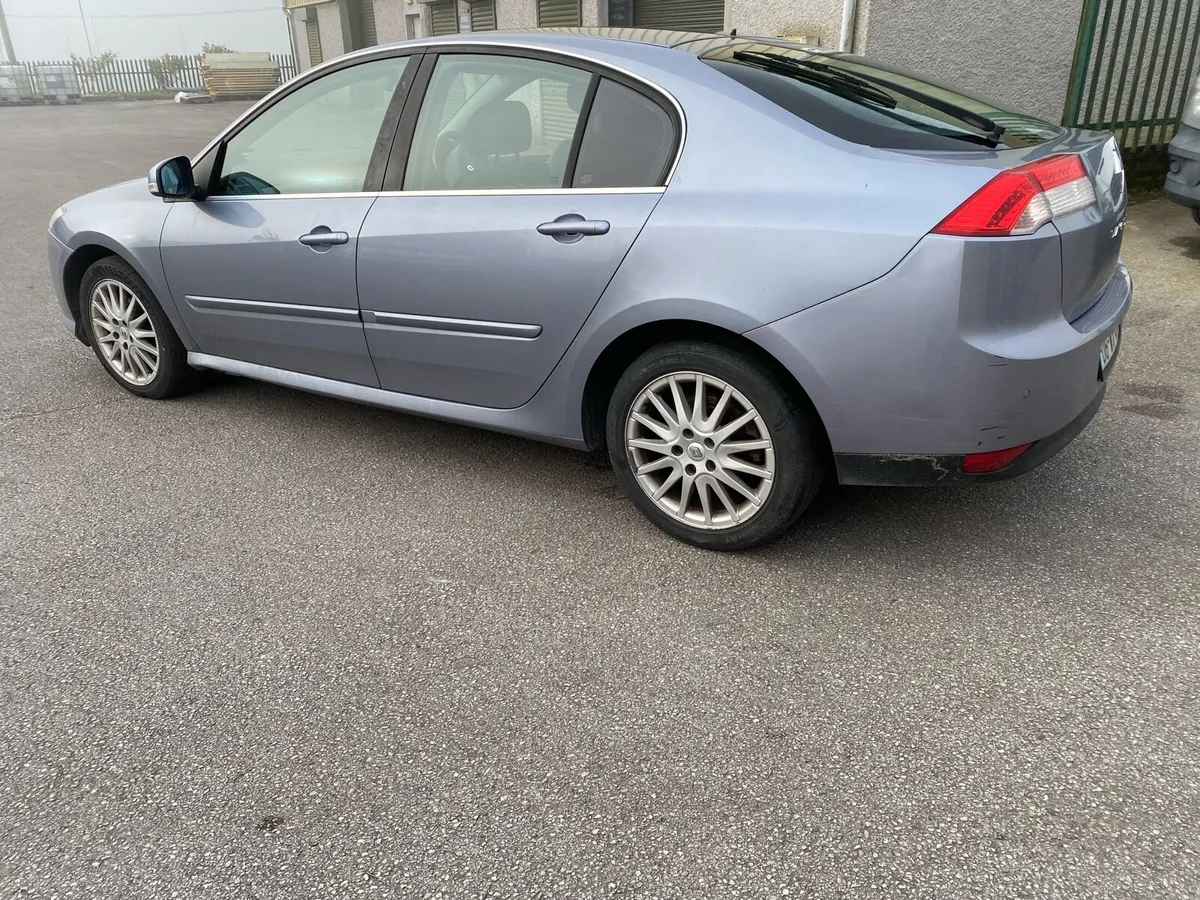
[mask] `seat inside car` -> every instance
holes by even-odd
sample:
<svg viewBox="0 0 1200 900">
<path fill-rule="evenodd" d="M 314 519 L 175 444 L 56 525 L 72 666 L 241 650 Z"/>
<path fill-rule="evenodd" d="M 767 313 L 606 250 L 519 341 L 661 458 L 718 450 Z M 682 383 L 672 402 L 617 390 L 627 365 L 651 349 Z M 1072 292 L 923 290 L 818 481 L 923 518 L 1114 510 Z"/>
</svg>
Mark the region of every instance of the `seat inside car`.
<svg viewBox="0 0 1200 900">
<path fill-rule="evenodd" d="M 541 187 L 551 186 L 550 168 L 544 159 L 535 159 L 521 156 L 531 150 L 533 139 L 532 123 L 528 108 L 523 102 L 512 100 L 494 100 L 480 107 L 471 117 L 463 130 L 463 142 L 450 156 L 449 172 L 453 172 L 454 189 Z"/>
</svg>

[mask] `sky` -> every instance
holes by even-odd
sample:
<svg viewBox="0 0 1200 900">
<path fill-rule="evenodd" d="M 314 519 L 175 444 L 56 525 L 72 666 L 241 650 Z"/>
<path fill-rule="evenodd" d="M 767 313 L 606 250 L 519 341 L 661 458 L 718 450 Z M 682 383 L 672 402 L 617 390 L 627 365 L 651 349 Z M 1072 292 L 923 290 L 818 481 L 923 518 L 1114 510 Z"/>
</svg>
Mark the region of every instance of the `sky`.
<svg viewBox="0 0 1200 900">
<path fill-rule="evenodd" d="M 148 58 L 170 53 L 184 55 L 198 53 L 205 42 L 224 44 L 237 51 L 289 53 L 287 24 L 280 0 L 1 0 L 17 58 L 24 61 L 65 59 L 74 53 L 80 56 L 90 55 L 80 12 L 81 7 L 93 55 L 110 49 L 124 58 Z"/>
</svg>

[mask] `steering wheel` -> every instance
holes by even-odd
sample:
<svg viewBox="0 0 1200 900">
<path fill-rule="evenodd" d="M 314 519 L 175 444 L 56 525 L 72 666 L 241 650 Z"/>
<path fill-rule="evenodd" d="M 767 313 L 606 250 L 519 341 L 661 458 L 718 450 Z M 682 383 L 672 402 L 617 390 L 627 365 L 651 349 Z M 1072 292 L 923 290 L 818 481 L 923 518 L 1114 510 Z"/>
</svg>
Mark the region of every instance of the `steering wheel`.
<svg viewBox="0 0 1200 900">
<path fill-rule="evenodd" d="M 447 131 L 440 134 L 435 143 L 433 154 L 433 163 L 435 168 L 440 175 L 447 177 L 445 169 L 448 157 L 455 149 L 463 144 L 465 139 L 459 131 Z"/>
</svg>

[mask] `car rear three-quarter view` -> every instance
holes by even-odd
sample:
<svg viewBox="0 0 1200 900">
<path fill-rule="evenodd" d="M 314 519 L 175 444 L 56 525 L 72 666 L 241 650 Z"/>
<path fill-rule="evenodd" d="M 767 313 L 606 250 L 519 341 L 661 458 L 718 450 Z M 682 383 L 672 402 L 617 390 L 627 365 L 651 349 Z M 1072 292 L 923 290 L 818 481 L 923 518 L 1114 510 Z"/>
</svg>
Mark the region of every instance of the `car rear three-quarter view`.
<svg viewBox="0 0 1200 900">
<path fill-rule="evenodd" d="M 1111 135 L 1060 128 L 941 84 L 864 59 L 766 39 L 596 29 L 576 32 L 472 35 L 378 47 L 326 63 L 263 100 L 194 159 L 178 158 L 155 168 L 150 183 L 120 186 L 67 204 L 51 222 L 51 259 L 67 323 L 125 389 L 149 398 L 178 393 L 193 368 L 216 369 L 312 391 L 608 453 L 622 487 L 651 522 L 684 541 L 714 549 L 744 549 L 774 538 L 802 513 L 826 478 L 846 484 L 911 485 L 1011 477 L 1044 462 L 1085 428 L 1102 401 L 1131 297 L 1131 281 L 1119 258 L 1126 200 L 1121 156 Z"/>
</svg>

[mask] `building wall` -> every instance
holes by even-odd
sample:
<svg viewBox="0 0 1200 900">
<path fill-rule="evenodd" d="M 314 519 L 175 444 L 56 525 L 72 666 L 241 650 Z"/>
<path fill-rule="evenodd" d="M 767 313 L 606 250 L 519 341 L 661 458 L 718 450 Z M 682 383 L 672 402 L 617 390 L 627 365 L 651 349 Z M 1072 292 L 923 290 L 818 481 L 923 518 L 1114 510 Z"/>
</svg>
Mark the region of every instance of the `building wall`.
<svg viewBox="0 0 1200 900">
<path fill-rule="evenodd" d="M 340 3 L 336 2 L 322 3 L 316 7 L 318 14 L 318 23 L 323 59 L 328 60 L 345 53 L 345 48 L 341 24 L 341 16 Z"/>
<path fill-rule="evenodd" d="M 1053 121 L 1061 120 L 1082 7 L 1081 0 L 956 0 L 860 0 L 860 16 L 866 16 L 863 44 L 856 44 L 855 51 L 976 91 L 1000 102 Z"/>
<path fill-rule="evenodd" d="M 406 13 L 415 13 L 420 11 L 416 5 L 409 6 L 401 0 L 374 0 L 376 27 L 379 44 L 405 40 L 407 38 L 405 20 Z"/>
<path fill-rule="evenodd" d="M 726 30 L 736 28 L 740 35 L 753 36 L 804 37 L 823 48 L 836 49 L 839 40 L 842 14 L 842 0 L 726 0 Z"/>
</svg>

